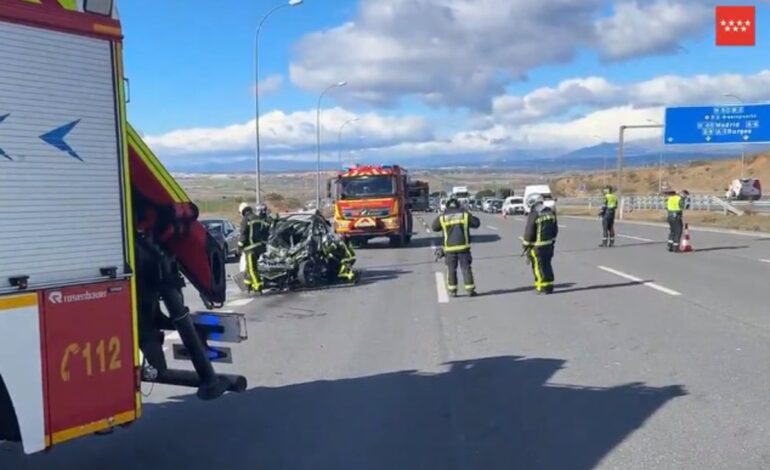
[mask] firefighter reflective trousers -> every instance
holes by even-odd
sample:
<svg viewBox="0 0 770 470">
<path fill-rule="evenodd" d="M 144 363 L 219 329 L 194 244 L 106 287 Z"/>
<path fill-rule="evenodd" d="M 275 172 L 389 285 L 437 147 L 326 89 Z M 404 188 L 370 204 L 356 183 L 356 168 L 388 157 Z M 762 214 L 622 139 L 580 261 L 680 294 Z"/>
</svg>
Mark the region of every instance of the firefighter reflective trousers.
<svg viewBox="0 0 770 470">
<path fill-rule="evenodd" d="M 668 222 L 670 230 L 668 240 L 668 251 L 674 251 L 678 250 L 683 231 L 683 221 L 681 212 L 669 212 L 668 217 Z"/>
<path fill-rule="evenodd" d="M 265 251 L 264 247 L 259 247 L 255 249 L 246 252 L 247 270 L 245 283 L 251 287 L 255 291 L 261 290 L 262 284 L 257 267 L 257 265 L 259 258 Z"/>
<path fill-rule="evenodd" d="M 457 269 L 459 264 L 462 271 L 465 291 L 470 292 L 475 291 L 474 279 L 471 266 L 472 264 L 472 256 L 470 251 L 462 251 L 464 252 L 446 253 L 445 258 L 447 269 L 447 289 L 452 293 L 456 293 L 458 289 Z"/>
<path fill-rule="evenodd" d="M 535 289 L 539 292 L 552 292 L 554 284 L 554 275 L 552 265 L 552 260 L 554 252 L 554 245 L 545 245 L 547 246 L 534 247 L 528 251 L 535 280 Z"/>
</svg>

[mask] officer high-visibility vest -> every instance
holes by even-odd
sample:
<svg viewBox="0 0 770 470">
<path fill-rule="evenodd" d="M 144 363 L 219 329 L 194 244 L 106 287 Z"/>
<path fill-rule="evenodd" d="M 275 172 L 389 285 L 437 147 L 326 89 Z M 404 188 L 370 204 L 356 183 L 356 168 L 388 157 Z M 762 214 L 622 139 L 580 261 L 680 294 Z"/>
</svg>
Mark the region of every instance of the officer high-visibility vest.
<svg viewBox="0 0 770 470">
<path fill-rule="evenodd" d="M 681 196 L 677 195 L 672 195 L 667 200 L 667 212 L 681 212 Z"/>
<path fill-rule="evenodd" d="M 466 212 L 453 213 L 441 215 L 439 219 L 442 228 L 444 239 L 443 247 L 444 251 L 448 253 L 466 250 L 470 248 L 470 236 L 469 232 L 470 226 L 470 214 Z M 453 235 L 457 233 L 453 230 L 459 227 L 461 231 L 462 240 L 458 240 L 454 237 L 450 241 L 450 230 Z"/>
<path fill-rule="evenodd" d="M 616 195 L 611 193 L 605 195 L 606 207 L 609 209 L 617 209 L 618 199 Z"/>
</svg>

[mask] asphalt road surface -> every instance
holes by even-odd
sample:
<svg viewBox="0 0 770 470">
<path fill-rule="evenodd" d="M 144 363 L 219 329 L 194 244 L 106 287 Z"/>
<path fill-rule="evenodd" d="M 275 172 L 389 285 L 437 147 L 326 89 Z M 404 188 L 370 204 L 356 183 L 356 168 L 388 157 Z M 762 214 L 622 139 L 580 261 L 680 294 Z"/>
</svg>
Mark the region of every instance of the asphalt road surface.
<svg viewBox="0 0 770 470">
<path fill-rule="evenodd" d="M 23 457 L 16 446 L 0 445 L 0 470 L 266 469 L 315 470 L 412 469 L 770 469 L 770 316 L 767 281 L 770 270 L 770 237 L 692 231 L 695 253 L 672 254 L 665 251 L 665 228 L 619 223 L 616 248 L 599 249 L 599 221 L 563 217 L 555 262 L 557 294 L 539 297 L 532 292 L 532 275 L 519 252 L 523 218 L 482 215 L 482 227 L 475 232 L 473 255 L 479 298 L 447 298 L 442 264 L 434 263 L 431 244 L 439 241 L 416 220 L 421 232 L 410 247 L 395 249 L 379 243 L 357 251 L 364 278 L 359 286 L 249 299 L 234 296 L 230 308 L 247 313 L 250 340 L 235 347 L 236 363 L 218 368 L 248 375 L 249 390 L 208 403 L 197 401 L 192 390 L 145 384 L 144 417 L 129 428 L 60 445 L 49 453 Z"/>
</svg>

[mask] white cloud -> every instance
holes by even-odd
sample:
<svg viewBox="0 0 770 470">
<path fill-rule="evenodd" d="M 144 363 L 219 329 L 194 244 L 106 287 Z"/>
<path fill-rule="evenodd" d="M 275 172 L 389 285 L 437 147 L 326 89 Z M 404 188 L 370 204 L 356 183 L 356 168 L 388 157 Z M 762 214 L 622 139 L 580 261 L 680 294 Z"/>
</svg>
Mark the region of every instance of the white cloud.
<svg viewBox="0 0 770 470">
<path fill-rule="evenodd" d="M 340 127 L 349 120 L 359 118 L 346 126 L 343 136 L 343 145 L 350 146 L 352 141 L 360 145 L 359 136 L 364 136 L 366 145 L 372 147 L 390 146 L 396 143 L 428 140 L 433 137 L 426 119 L 412 116 L 391 117 L 370 113 L 358 115 L 340 108 L 322 110 L 321 121 L 323 146 L 337 146 Z M 149 136 L 145 139 L 161 155 L 232 153 L 255 149 L 255 120 L 244 123 L 218 128 L 196 128 L 173 131 L 162 135 Z M 301 152 L 316 148 L 316 109 L 288 114 L 276 111 L 263 115 L 260 120 L 260 148 L 267 153 Z"/>
<path fill-rule="evenodd" d="M 622 106 L 630 106 L 638 108 L 715 103 L 723 103 L 730 99 L 724 97 L 724 93 L 735 93 L 746 102 L 770 101 L 770 68 L 751 75 L 730 74 L 682 76 L 666 75 L 640 82 L 623 85 L 612 83 L 601 77 L 592 77 L 568 79 L 553 87 L 545 87 L 539 88 L 523 96 L 503 95 L 493 99 L 493 115 L 481 117 L 488 122 L 501 122 L 511 125 L 531 123 L 562 115 L 576 107 L 587 107 L 597 109 Z"/>
<path fill-rule="evenodd" d="M 416 96 L 427 104 L 469 107 L 479 110 L 488 110 L 491 97 L 502 94 L 504 86 L 513 81 L 525 79 L 530 71 L 542 65 L 567 64 L 581 47 L 595 48 L 603 58 L 615 60 L 676 51 L 681 41 L 708 30 L 711 0 L 637 0 L 615 4 L 609 15 L 602 11 L 604 0 L 362 0 L 356 19 L 341 26 L 307 35 L 296 46 L 296 58 L 290 66 L 290 79 L 301 88 L 317 91 L 332 83 L 343 79 L 349 82 L 348 88 L 336 96 L 341 100 L 357 100 L 376 105 L 394 105 L 405 96 Z"/>
<path fill-rule="evenodd" d="M 268 76 L 259 82 L 259 89 L 260 97 L 267 95 L 273 94 L 279 91 L 284 83 L 284 79 L 282 75 L 278 74 Z M 256 93 L 256 86 L 253 92 Z"/>
<path fill-rule="evenodd" d="M 567 79 L 555 86 L 536 89 L 523 96 L 501 96 L 495 99 L 492 114 L 477 116 L 476 123 L 482 122 L 486 125 L 442 136 L 441 120 L 432 121 L 414 116 L 386 116 L 374 113 L 356 114 L 340 107 L 322 110 L 322 160 L 337 160 L 339 130 L 343 124 L 354 118 L 360 119 L 346 125 L 341 149 L 346 157 L 353 156 L 384 159 L 432 156 L 508 152 L 515 156 L 516 150 L 572 150 L 597 143 L 596 135 L 603 141 L 617 141 L 620 124 L 648 124 L 649 119 L 662 123 L 664 106 L 735 102 L 724 93 L 735 93 L 747 102 L 770 101 L 770 69 L 750 75 L 735 74 L 682 76 L 666 75 L 635 83 L 619 84 L 598 76 Z M 145 138 L 163 158 L 185 158 L 199 156 L 204 160 L 232 161 L 253 154 L 255 125 L 253 121 L 220 128 L 186 129 Z M 316 157 L 316 110 L 312 109 L 288 114 L 276 110 L 261 117 L 262 148 L 265 158 L 300 161 L 314 161 Z M 660 129 L 630 131 L 627 140 L 660 136 Z M 577 109 L 586 114 L 570 118 L 569 114 Z"/>
<path fill-rule="evenodd" d="M 695 37 L 705 31 L 714 14 L 711 1 L 682 0 L 658 0 L 653 2 L 625 2 L 614 5 L 614 16 L 598 20 L 595 27 L 601 53 L 604 58 L 618 60 L 653 54 L 672 53 L 681 47 L 679 43 L 682 39 Z"/>
</svg>

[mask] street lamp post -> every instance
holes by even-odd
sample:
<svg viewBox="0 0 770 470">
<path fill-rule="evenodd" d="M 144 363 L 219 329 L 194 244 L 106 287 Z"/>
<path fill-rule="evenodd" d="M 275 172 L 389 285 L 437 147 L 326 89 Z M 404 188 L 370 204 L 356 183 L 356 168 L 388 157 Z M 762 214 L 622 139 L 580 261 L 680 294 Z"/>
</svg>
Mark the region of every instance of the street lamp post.
<svg viewBox="0 0 770 470">
<path fill-rule="evenodd" d="M 745 175 L 744 173 L 745 163 L 745 145 L 741 143 L 741 167 L 740 178 L 743 179 Z M 730 98 L 734 98 L 742 104 L 745 104 L 744 100 L 738 96 L 734 94 L 730 93 L 725 93 L 724 96 Z"/>
<path fill-rule="evenodd" d="M 354 118 L 345 122 L 340 128 L 338 138 L 338 149 L 339 147 L 338 154 L 338 162 L 341 168 L 342 164 L 342 133 L 345 127 L 349 124 L 360 120 L 359 118 Z"/>
<path fill-rule="evenodd" d="M 260 180 L 261 175 L 260 170 L 260 133 L 259 122 L 260 118 L 259 95 L 259 36 L 263 25 L 268 18 L 275 12 L 286 7 L 292 7 L 301 5 L 304 0 L 289 0 L 288 3 L 276 6 L 267 12 L 262 18 L 256 30 L 255 37 L 255 123 L 256 145 L 256 201 L 259 205 L 261 201 Z"/>
<path fill-rule="evenodd" d="M 659 193 L 662 193 L 662 182 L 663 170 L 662 166 L 663 160 L 663 148 L 661 143 L 661 147 L 659 150 Z M 647 121 L 653 124 L 658 125 L 662 127 L 660 123 L 656 121 L 651 119 L 647 119 Z"/>
<path fill-rule="evenodd" d="M 607 172 L 606 157 L 606 153 L 603 153 L 603 176 L 602 178 L 603 182 L 603 186 L 606 187 L 607 183 Z M 596 139 L 601 143 L 603 143 L 603 139 L 595 133 L 592 137 Z"/>
<path fill-rule="evenodd" d="M 321 198 L 321 185 L 320 181 L 321 167 L 321 143 L 320 114 L 320 109 L 323 96 L 330 90 L 337 87 L 343 87 L 347 85 L 347 81 L 341 81 L 327 87 L 319 96 L 317 107 L 317 166 L 316 189 L 316 209 L 321 210 L 320 204 Z"/>
<path fill-rule="evenodd" d="M 663 126 L 659 124 L 641 124 L 639 125 L 623 125 L 619 126 L 619 132 L 617 162 L 617 185 L 616 192 L 617 196 L 620 201 L 620 219 L 623 220 L 624 211 L 623 188 L 622 190 L 623 178 L 624 154 L 624 139 L 626 130 L 633 129 L 639 129 L 662 128 Z"/>
</svg>

